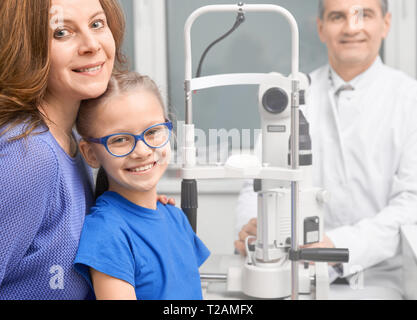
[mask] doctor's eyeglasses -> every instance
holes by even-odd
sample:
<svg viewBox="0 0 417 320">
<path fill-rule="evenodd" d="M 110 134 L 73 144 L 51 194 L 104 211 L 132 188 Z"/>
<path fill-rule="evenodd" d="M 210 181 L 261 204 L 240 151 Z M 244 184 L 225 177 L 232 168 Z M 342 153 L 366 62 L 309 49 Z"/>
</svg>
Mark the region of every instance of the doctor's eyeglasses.
<svg viewBox="0 0 417 320">
<path fill-rule="evenodd" d="M 136 135 L 129 133 L 118 133 L 99 138 L 92 138 L 86 139 L 87 141 L 104 145 L 107 151 L 112 155 L 116 157 L 124 157 L 133 152 L 139 140 L 143 141 L 149 148 L 155 149 L 163 147 L 168 143 L 171 136 L 173 126 L 172 122 L 168 122 L 154 125 L 148 128 L 138 135 Z"/>
</svg>

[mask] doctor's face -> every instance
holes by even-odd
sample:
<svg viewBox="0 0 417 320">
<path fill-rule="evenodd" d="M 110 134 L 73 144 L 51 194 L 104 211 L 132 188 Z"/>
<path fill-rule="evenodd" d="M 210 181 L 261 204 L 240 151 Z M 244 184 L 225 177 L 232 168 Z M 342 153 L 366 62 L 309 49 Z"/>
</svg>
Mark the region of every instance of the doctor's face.
<svg viewBox="0 0 417 320">
<path fill-rule="evenodd" d="M 99 0 L 52 0 L 50 26 L 52 30 L 50 56 L 51 65 L 48 81 L 47 94 L 60 98 L 80 100 L 97 97 L 106 90 L 113 69 L 116 47 L 112 33 L 107 23 L 107 18 Z"/>
<path fill-rule="evenodd" d="M 344 67 L 355 66 L 361 66 L 366 67 L 372 64 L 378 54 L 383 40 L 388 34 L 390 26 L 391 16 L 388 12 L 384 17 L 381 8 L 380 0 L 324 0 L 325 8 L 323 18 L 317 20 L 319 36 L 322 42 L 325 43 L 328 49 L 329 62 L 333 67 L 338 66 Z"/>
</svg>

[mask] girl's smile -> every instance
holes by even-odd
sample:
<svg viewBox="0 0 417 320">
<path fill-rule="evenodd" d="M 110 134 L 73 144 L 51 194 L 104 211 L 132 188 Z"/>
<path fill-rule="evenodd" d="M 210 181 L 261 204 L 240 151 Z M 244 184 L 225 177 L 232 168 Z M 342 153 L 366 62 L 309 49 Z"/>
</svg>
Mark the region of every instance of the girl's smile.
<svg viewBox="0 0 417 320">
<path fill-rule="evenodd" d="M 145 174 L 150 172 L 158 163 L 157 161 L 150 163 L 146 165 L 139 166 L 133 167 L 126 169 L 129 172 L 135 174 Z"/>
</svg>

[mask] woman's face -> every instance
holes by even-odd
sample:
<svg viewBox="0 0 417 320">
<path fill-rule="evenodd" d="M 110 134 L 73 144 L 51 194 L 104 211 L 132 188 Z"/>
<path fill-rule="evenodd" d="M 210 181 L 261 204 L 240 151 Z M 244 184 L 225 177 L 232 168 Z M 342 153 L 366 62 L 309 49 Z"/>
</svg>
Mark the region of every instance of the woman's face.
<svg viewBox="0 0 417 320">
<path fill-rule="evenodd" d="M 52 37 L 50 49 L 50 55 L 51 63 L 48 84 L 47 93 L 61 99 L 71 99 L 80 100 L 99 97 L 106 89 L 113 70 L 116 48 L 112 33 L 107 24 L 107 19 L 99 0 L 52 0 L 50 24 L 52 31 Z"/>
</svg>

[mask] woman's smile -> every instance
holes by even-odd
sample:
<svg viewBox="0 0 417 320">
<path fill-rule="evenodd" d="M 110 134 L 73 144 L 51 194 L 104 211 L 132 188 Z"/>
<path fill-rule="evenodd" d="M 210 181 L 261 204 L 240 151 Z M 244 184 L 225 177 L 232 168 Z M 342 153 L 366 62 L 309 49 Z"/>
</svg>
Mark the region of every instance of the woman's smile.
<svg viewBox="0 0 417 320">
<path fill-rule="evenodd" d="M 100 62 L 92 64 L 91 64 L 71 70 L 78 74 L 82 75 L 93 76 L 98 75 L 102 70 L 105 63 L 106 62 Z"/>
</svg>

